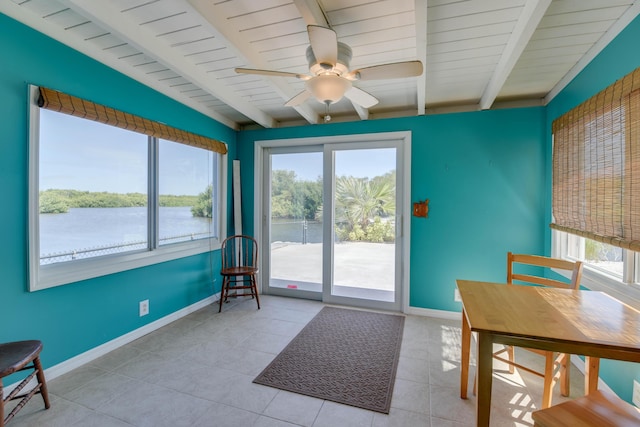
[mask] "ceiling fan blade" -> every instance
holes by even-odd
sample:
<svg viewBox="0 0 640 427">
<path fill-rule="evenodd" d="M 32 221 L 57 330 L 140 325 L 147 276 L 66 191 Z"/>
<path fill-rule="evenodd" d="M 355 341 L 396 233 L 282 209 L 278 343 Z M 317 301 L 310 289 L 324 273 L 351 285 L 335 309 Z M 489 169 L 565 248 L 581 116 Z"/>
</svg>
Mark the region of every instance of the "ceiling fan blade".
<svg viewBox="0 0 640 427">
<path fill-rule="evenodd" d="M 307 27 L 311 48 L 318 63 L 325 69 L 331 69 L 336 65 L 338 58 L 338 45 L 337 36 L 334 30 L 325 27 L 314 25 L 309 25 Z"/>
<path fill-rule="evenodd" d="M 303 80 L 310 78 L 310 76 L 303 75 L 295 73 L 275 71 L 271 70 L 252 69 L 244 68 L 235 68 L 236 73 L 248 74 L 259 75 L 271 76 L 294 77 Z"/>
<path fill-rule="evenodd" d="M 306 101 L 307 99 L 311 97 L 311 93 L 309 91 L 305 90 L 301 92 L 286 102 L 284 105 L 288 107 L 294 107 L 300 105 Z"/>
<path fill-rule="evenodd" d="M 372 107 L 378 103 L 378 99 L 363 90 L 356 87 L 352 86 L 349 90 L 345 92 L 345 96 L 353 102 L 365 108 L 369 108 Z"/>
<path fill-rule="evenodd" d="M 402 62 L 385 64 L 358 69 L 351 72 L 345 77 L 351 80 L 369 80 L 390 79 L 412 77 L 421 75 L 423 71 L 423 65 L 421 61 L 408 61 Z"/>
</svg>

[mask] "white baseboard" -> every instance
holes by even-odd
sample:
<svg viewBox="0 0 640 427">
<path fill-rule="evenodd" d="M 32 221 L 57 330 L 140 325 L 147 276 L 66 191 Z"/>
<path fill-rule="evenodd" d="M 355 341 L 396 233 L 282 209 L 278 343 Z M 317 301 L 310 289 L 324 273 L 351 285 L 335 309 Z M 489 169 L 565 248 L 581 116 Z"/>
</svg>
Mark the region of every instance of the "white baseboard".
<svg viewBox="0 0 640 427">
<path fill-rule="evenodd" d="M 44 370 L 46 381 L 50 381 L 100 357 L 137 339 L 152 332 L 219 300 L 221 293 L 217 293 L 200 301 L 132 331 L 126 334 L 105 343 Z M 4 387 L 4 393 L 6 397 L 20 382 L 15 383 Z M 27 386 L 28 390 L 36 385 L 35 379 Z"/>
</svg>

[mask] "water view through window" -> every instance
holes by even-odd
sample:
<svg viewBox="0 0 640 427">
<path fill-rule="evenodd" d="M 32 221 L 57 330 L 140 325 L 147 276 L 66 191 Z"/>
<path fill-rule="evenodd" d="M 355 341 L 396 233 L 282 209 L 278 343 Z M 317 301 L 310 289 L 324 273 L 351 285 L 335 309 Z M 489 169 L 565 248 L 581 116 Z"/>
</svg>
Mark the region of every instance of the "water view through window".
<svg viewBox="0 0 640 427">
<path fill-rule="evenodd" d="M 211 151 L 167 141 L 152 141 L 145 135 L 43 109 L 40 114 L 39 173 L 39 241 L 41 265 L 152 248 L 148 236 L 154 236 L 156 246 L 210 237 L 212 233 L 213 198 L 216 197 L 213 182 L 217 164 Z M 156 211 L 149 209 L 150 199 L 156 197 L 150 190 L 148 169 L 151 143 L 157 143 L 158 158 L 158 174 L 157 219 L 153 219 Z M 157 237 L 148 230 L 157 230 Z"/>
</svg>

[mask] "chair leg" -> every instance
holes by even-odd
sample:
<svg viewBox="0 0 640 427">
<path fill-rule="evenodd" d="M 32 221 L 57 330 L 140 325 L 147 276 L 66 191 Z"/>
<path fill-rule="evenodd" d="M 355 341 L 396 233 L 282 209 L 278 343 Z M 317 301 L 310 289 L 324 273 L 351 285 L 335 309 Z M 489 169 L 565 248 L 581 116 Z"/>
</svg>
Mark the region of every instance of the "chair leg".
<svg viewBox="0 0 640 427">
<path fill-rule="evenodd" d="M 569 396 L 570 392 L 570 354 L 564 354 L 561 356 L 560 369 L 560 378 L 561 396 Z"/>
<path fill-rule="evenodd" d="M 476 395 L 477 391 L 477 371 L 476 374 L 474 376 L 474 381 L 473 388 L 472 392 L 474 396 Z"/>
<path fill-rule="evenodd" d="M 255 295 L 256 300 L 258 309 L 260 309 L 260 305 L 258 293 L 257 288 L 256 279 L 255 275 L 251 275 L 250 278 L 251 285 L 252 289 L 251 290 L 253 295 Z"/>
<path fill-rule="evenodd" d="M 552 394 L 554 383 L 554 354 L 550 351 L 545 357 L 545 367 L 543 387 L 542 409 L 548 408 L 551 406 L 552 398 Z"/>
<path fill-rule="evenodd" d="M 222 309 L 222 305 L 224 301 L 225 297 L 225 290 L 228 286 L 228 282 L 229 278 L 226 276 L 224 276 L 221 290 L 221 294 L 219 304 L 219 313 L 220 313 Z"/>
<path fill-rule="evenodd" d="M 256 296 L 256 292 L 255 294 L 253 284 L 254 282 L 254 277 L 255 276 L 251 275 L 247 277 L 248 278 L 243 277 L 243 285 L 244 287 L 247 283 L 248 280 L 248 282 L 250 287 L 249 292 L 251 293 L 249 293 L 252 299 Z"/>
<path fill-rule="evenodd" d="M 508 360 L 513 363 L 515 360 L 515 351 L 514 346 L 509 345 L 511 346 L 507 346 L 507 350 Z M 509 364 L 509 374 L 514 374 L 515 370 L 515 368 L 513 364 Z"/>
<path fill-rule="evenodd" d="M 50 409 L 50 403 L 48 394 L 48 390 L 41 363 L 38 355 L 33 361 L 34 367 L 37 371 L 36 376 L 39 384 L 40 392 L 42 396 L 45 405 L 45 409 Z"/>
</svg>

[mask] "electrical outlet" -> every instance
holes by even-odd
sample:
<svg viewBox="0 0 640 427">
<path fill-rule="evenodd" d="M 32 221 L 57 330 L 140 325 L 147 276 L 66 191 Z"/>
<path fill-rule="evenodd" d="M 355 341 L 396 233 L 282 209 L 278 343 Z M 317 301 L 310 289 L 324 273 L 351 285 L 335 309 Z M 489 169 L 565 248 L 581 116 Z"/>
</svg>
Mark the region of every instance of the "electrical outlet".
<svg viewBox="0 0 640 427">
<path fill-rule="evenodd" d="M 148 299 L 139 302 L 139 316 L 141 317 L 146 315 L 149 314 L 149 301 Z"/>
<path fill-rule="evenodd" d="M 461 302 L 461 299 L 459 291 L 456 287 L 454 290 L 454 301 L 457 302 Z"/>
<path fill-rule="evenodd" d="M 632 400 L 633 404 L 637 407 L 640 407 L 640 383 L 636 380 L 634 380 L 633 385 L 633 393 Z"/>
</svg>

